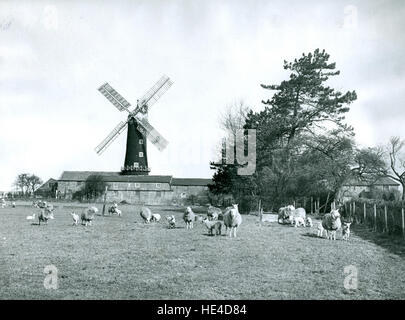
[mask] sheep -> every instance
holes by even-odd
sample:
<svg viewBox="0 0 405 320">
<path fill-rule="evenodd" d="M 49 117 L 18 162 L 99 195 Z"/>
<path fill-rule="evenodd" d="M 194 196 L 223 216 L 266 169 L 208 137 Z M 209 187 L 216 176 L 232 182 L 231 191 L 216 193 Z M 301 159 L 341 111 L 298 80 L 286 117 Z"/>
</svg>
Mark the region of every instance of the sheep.
<svg viewBox="0 0 405 320">
<path fill-rule="evenodd" d="M 161 218 L 160 214 L 152 214 L 151 221 L 154 222 L 158 222 L 162 219 Z"/>
<path fill-rule="evenodd" d="M 95 215 L 98 211 L 99 210 L 95 207 L 90 207 L 85 209 L 84 209 L 82 213 L 81 214 L 81 224 L 87 226 L 88 224 L 91 226 L 93 220 Z"/>
<path fill-rule="evenodd" d="M 238 210 L 238 206 L 239 205 L 235 204 L 231 208 L 227 208 L 226 212 L 224 214 L 224 223 L 227 229 L 229 228 L 230 230 L 229 236 L 232 237 L 232 232 L 235 238 L 236 236 L 236 232 L 237 228 L 241 225 L 242 221 L 242 218 Z"/>
<path fill-rule="evenodd" d="M 342 239 L 347 241 L 349 239 L 350 235 L 350 228 L 351 222 L 343 222 L 342 225 Z"/>
<path fill-rule="evenodd" d="M 16 207 L 16 203 L 14 202 L 11 203 L 13 209 L 14 208 Z"/>
<path fill-rule="evenodd" d="M 313 227 L 313 223 L 311 218 L 309 217 L 307 217 L 305 221 L 305 226 L 308 227 Z"/>
<path fill-rule="evenodd" d="M 79 215 L 74 212 L 69 213 L 72 215 L 73 221 L 73 225 L 78 225 L 79 221 Z"/>
<path fill-rule="evenodd" d="M 336 240 L 336 231 L 340 229 L 341 225 L 340 214 L 338 210 L 333 210 L 329 213 L 324 215 L 323 219 L 322 220 L 322 226 L 327 232 L 327 238 L 331 240 Z"/>
<path fill-rule="evenodd" d="M 123 215 L 122 214 L 122 211 L 120 209 L 116 208 L 115 211 L 115 213 L 119 216 Z"/>
<path fill-rule="evenodd" d="M 296 227 L 302 226 L 305 227 L 305 220 L 301 217 L 294 217 L 293 215 L 292 219 L 291 224 L 295 226 Z"/>
<path fill-rule="evenodd" d="M 220 208 L 215 207 L 211 205 L 210 204 L 207 210 L 207 215 L 209 220 L 217 220 L 219 215 L 223 213 L 222 212 Z"/>
<path fill-rule="evenodd" d="M 166 216 L 166 220 L 167 220 L 169 224 L 169 228 L 172 229 L 170 228 L 175 228 L 175 223 L 176 223 L 174 215 L 169 215 L 171 216 Z"/>
<path fill-rule="evenodd" d="M 324 229 L 322 225 L 322 222 L 319 222 L 317 226 L 317 235 L 318 237 L 322 237 Z"/>
<path fill-rule="evenodd" d="M 0 204 L 1 208 L 5 208 L 7 204 L 6 205 L 6 201 L 2 198 L 1 200 L 0 198 Z"/>
<path fill-rule="evenodd" d="M 215 235 L 221 235 L 222 224 L 224 224 L 220 221 L 214 221 L 207 219 L 209 218 L 204 218 L 202 221 L 202 223 L 206 226 L 208 230 L 208 234 L 213 236 L 214 235 L 213 231 L 215 230 Z"/>
<path fill-rule="evenodd" d="M 140 213 L 140 215 L 144 221 L 144 223 L 150 223 L 150 221 L 152 217 L 152 213 L 150 209 L 146 207 L 142 207 Z"/>
<path fill-rule="evenodd" d="M 36 215 L 35 212 L 33 215 L 29 216 L 26 217 L 26 220 L 34 220 Z"/>
<path fill-rule="evenodd" d="M 118 207 L 117 203 L 115 201 L 112 206 L 109 207 L 108 212 L 109 214 L 113 214 L 117 213 Z"/>
<path fill-rule="evenodd" d="M 187 207 L 185 212 L 183 216 L 183 220 L 185 221 L 186 225 L 186 229 L 193 229 L 193 222 L 195 219 L 195 215 L 191 208 L 189 207 Z"/>
<path fill-rule="evenodd" d="M 44 209 L 41 209 L 39 214 L 38 217 L 38 221 L 40 226 L 41 222 L 45 222 L 45 224 L 48 224 L 48 220 L 50 219 L 54 219 L 54 216 L 52 211 L 51 210 L 47 210 L 47 208 L 42 208 Z"/>
</svg>

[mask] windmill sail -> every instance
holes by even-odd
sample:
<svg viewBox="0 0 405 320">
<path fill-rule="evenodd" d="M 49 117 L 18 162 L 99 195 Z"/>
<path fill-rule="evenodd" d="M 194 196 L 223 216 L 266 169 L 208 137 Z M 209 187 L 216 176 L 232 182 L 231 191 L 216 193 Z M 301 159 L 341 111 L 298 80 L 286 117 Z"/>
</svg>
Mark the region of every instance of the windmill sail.
<svg viewBox="0 0 405 320">
<path fill-rule="evenodd" d="M 149 140 L 161 151 L 167 147 L 168 143 L 168 142 L 145 118 L 136 117 L 136 121 L 137 121 L 139 125 L 138 128 L 142 133 L 146 135 Z"/>
<path fill-rule="evenodd" d="M 164 74 L 157 82 L 140 100 L 139 98 L 138 104 L 135 110 L 134 109 L 134 113 L 143 112 L 141 113 L 145 113 L 147 112 L 147 108 L 149 108 L 168 90 L 173 83 L 173 82 L 170 78 L 165 75 Z"/>
<path fill-rule="evenodd" d="M 99 154 L 100 155 L 119 135 L 126 127 L 128 123 L 128 120 L 124 122 L 122 120 L 111 132 L 95 149 L 98 155 Z"/>
<path fill-rule="evenodd" d="M 122 96 L 107 83 L 104 83 L 98 90 L 116 107 L 119 111 L 123 111 L 125 110 L 129 112 L 128 108 L 131 106 L 129 102 L 125 100 Z"/>
</svg>

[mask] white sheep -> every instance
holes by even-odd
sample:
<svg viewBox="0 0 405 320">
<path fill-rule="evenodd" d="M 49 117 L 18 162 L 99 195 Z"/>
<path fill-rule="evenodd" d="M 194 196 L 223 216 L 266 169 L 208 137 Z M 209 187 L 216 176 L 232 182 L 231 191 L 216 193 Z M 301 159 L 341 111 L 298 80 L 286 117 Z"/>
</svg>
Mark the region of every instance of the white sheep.
<svg viewBox="0 0 405 320">
<path fill-rule="evenodd" d="M 318 222 L 317 227 L 317 235 L 318 237 L 322 237 L 323 235 L 324 229 L 322 225 L 322 222 Z"/>
<path fill-rule="evenodd" d="M 230 230 L 229 236 L 232 237 L 232 233 L 236 238 L 236 232 L 237 228 L 241 225 L 242 221 L 242 218 L 238 210 L 238 206 L 239 205 L 235 204 L 231 207 L 227 208 L 226 212 L 224 214 L 224 223 L 227 229 L 229 228 Z"/>
<path fill-rule="evenodd" d="M 305 226 L 308 227 L 313 227 L 313 223 L 311 218 L 309 217 L 307 217 L 305 221 Z"/>
<path fill-rule="evenodd" d="M 207 219 L 209 218 L 204 218 L 202 221 L 203 224 L 207 227 L 209 236 L 210 235 L 214 235 L 213 231 L 215 231 L 215 235 L 221 235 L 222 224 L 224 224 L 220 221 L 215 221 Z"/>
<path fill-rule="evenodd" d="M 348 239 L 349 241 L 350 233 L 350 228 L 351 222 L 343 222 L 342 225 L 342 239 L 347 241 Z"/>
<path fill-rule="evenodd" d="M 324 215 L 323 219 L 322 220 L 322 226 L 327 232 L 327 238 L 331 240 L 336 240 L 336 231 L 340 229 L 341 225 L 340 214 L 338 210 L 333 210 L 329 213 Z"/>
<path fill-rule="evenodd" d="M 175 228 L 175 225 L 176 223 L 174 215 L 169 215 L 171 216 L 166 216 L 166 220 L 167 220 L 169 224 L 169 228 Z"/>
<path fill-rule="evenodd" d="M 219 215 L 223 213 L 222 212 L 220 208 L 215 207 L 211 205 L 210 204 L 207 210 L 207 215 L 209 220 L 218 220 Z"/>
<path fill-rule="evenodd" d="M 305 222 L 304 218 L 300 217 L 294 217 L 293 215 L 292 219 L 291 224 L 295 226 L 296 227 L 302 226 L 305 227 Z"/>
<path fill-rule="evenodd" d="M 152 213 L 150 209 L 146 207 L 142 207 L 140 213 L 140 215 L 144 221 L 144 223 L 150 223 L 150 221 L 152 217 Z"/>
<path fill-rule="evenodd" d="M 151 221 L 155 222 L 159 222 L 161 219 L 161 215 L 159 214 L 152 214 Z"/>
<path fill-rule="evenodd" d="M 53 219 L 54 219 L 54 216 L 52 211 L 51 210 L 47 210 L 47 208 L 42 208 L 44 209 L 41 209 L 39 214 L 38 217 L 38 221 L 40 226 L 41 222 L 45 222 L 45 224 L 48 224 L 48 220 Z"/>
<path fill-rule="evenodd" d="M 69 213 L 71 214 L 73 221 L 73 225 L 78 225 L 80 217 L 79 216 L 79 215 L 74 212 Z"/>
<path fill-rule="evenodd" d="M 187 207 L 185 212 L 183 216 L 183 220 L 185 221 L 186 225 L 186 229 L 193 229 L 193 223 L 195 219 L 195 215 L 191 208 L 189 207 Z"/>
<path fill-rule="evenodd" d="M 95 206 L 84 209 L 83 212 L 81 214 L 81 221 L 86 227 L 89 223 L 90 227 L 91 225 L 95 215 L 98 211 L 98 210 Z"/>
</svg>

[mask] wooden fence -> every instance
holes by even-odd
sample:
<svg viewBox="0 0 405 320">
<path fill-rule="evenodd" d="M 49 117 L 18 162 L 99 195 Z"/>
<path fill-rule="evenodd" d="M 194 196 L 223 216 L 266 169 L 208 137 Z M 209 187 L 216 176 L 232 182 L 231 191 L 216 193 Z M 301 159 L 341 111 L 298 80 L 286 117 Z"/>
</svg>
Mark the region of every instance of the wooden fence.
<svg viewBox="0 0 405 320">
<path fill-rule="evenodd" d="M 405 224 L 404 203 L 402 202 L 374 201 L 370 200 L 354 200 L 345 203 L 342 214 L 345 219 L 350 219 L 356 223 L 365 225 L 371 228 L 376 232 L 382 232 L 390 234 L 402 235 L 405 236 Z"/>
</svg>

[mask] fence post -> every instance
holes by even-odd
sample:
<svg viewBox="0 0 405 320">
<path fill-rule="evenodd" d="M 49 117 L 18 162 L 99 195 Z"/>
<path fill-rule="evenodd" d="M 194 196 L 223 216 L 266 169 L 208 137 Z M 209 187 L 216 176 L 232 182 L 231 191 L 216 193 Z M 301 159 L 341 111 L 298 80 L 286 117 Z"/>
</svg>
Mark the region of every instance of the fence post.
<svg viewBox="0 0 405 320">
<path fill-rule="evenodd" d="M 405 226 L 404 213 L 404 209 L 403 207 L 401 211 L 402 215 L 402 232 L 405 237 Z"/>
<path fill-rule="evenodd" d="M 384 208 L 385 222 L 385 232 L 388 232 L 388 228 L 387 213 L 387 207 L 385 204 Z"/>
<path fill-rule="evenodd" d="M 366 221 L 366 204 L 364 201 L 363 208 L 364 214 L 364 218 L 363 222 L 365 225 Z"/>
<path fill-rule="evenodd" d="M 376 222 L 377 218 L 377 215 L 376 204 L 374 204 L 374 230 L 377 231 L 377 220 Z"/>
<path fill-rule="evenodd" d="M 315 213 L 313 211 L 313 198 L 311 195 L 311 214 Z"/>
<path fill-rule="evenodd" d="M 104 217 L 105 212 L 106 198 L 108 186 L 105 186 L 104 198 L 103 203 L 103 207 L 102 214 Z"/>
</svg>

